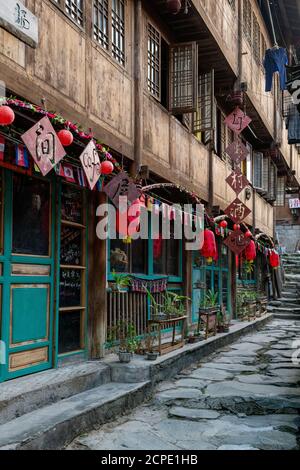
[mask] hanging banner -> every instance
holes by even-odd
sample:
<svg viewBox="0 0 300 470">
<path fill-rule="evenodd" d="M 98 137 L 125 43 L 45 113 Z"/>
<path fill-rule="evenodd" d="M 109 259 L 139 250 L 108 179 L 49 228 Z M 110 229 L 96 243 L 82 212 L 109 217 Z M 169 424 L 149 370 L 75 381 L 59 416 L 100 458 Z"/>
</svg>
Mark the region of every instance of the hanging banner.
<svg viewBox="0 0 300 470">
<path fill-rule="evenodd" d="M 133 181 L 126 172 L 122 171 L 116 176 L 105 186 L 103 190 L 107 195 L 111 201 L 112 201 L 116 208 L 119 208 L 119 197 L 127 197 L 128 202 L 132 203 L 135 200 L 140 198 L 142 191 L 139 189 L 137 187 Z"/>
<path fill-rule="evenodd" d="M 230 129 L 238 135 L 245 129 L 247 128 L 252 121 L 252 119 L 245 114 L 241 109 L 237 107 L 229 116 L 227 116 L 224 122 Z"/>
<path fill-rule="evenodd" d="M 48 117 L 44 117 L 26 132 L 21 137 L 23 141 L 43 176 L 45 176 L 65 157 L 66 153 Z"/>
<path fill-rule="evenodd" d="M 81 163 L 88 182 L 90 189 L 93 190 L 96 184 L 100 177 L 101 173 L 101 165 L 99 155 L 95 144 L 93 140 L 91 140 L 81 155 L 80 158 Z"/>
<path fill-rule="evenodd" d="M 246 177 L 244 176 L 240 170 L 241 169 L 237 169 L 231 173 L 227 178 L 226 181 L 236 194 L 237 195 L 238 195 L 250 184 Z"/>
<path fill-rule="evenodd" d="M 231 220 L 237 224 L 240 224 L 251 212 L 251 210 L 238 198 L 230 204 L 230 205 L 224 212 Z"/>
<path fill-rule="evenodd" d="M 224 242 L 225 245 L 234 253 L 238 256 L 239 255 L 245 250 L 250 243 L 251 242 L 250 238 L 247 238 L 244 233 L 240 230 L 231 233 Z"/>
</svg>

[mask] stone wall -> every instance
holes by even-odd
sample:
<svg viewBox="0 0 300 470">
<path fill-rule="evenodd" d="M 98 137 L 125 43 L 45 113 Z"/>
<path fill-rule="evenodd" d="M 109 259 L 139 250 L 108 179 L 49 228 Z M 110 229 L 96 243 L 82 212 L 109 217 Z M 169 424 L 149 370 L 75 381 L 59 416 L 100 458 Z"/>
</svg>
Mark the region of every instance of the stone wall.
<svg viewBox="0 0 300 470">
<path fill-rule="evenodd" d="M 298 249 L 300 249 L 300 225 L 292 224 L 282 224 L 276 226 L 276 232 L 279 239 L 279 242 L 282 247 L 285 247 L 287 252 L 292 253 L 296 251 L 297 243 L 298 245 Z"/>
</svg>

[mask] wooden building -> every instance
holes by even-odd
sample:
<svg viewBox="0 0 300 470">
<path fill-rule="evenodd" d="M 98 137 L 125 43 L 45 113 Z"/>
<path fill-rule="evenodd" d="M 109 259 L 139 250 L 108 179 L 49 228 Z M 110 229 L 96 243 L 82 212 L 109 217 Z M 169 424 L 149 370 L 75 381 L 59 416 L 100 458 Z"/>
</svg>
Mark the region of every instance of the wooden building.
<svg viewBox="0 0 300 470">
<path fill-rule="evenodd" d="M 0 78 L 8 96 L 45 108 L 88 130 L 108 148 L 116 160 L 135 177 L 141 170 L 148 183 L 171 182 L 178 190 L 154 192 L 153 197 L 172 203 L 192 201 L 182 196 L 180 187 L 197 196 L 212 217 L 220 216 L 236 196 L 225 182 L 233 168 L 225 150 L 233 140 L 233 134 L 224 123 L 224 119 L 234 108 L 237 99 L 243 98 L 243 106 L 253 122 L 241 136 L 250 153 L 241 170 L 252 184 L 239 196 L 251 212 L 245 222 L 255 234 L 263 233 L 267 239 L 274 237 L 275 219 L 274 204 L 280 177 L 290 178 L 296 187 L 300 182 L 300 155 L 288 145 L 281 107 L 282 94 L 276 77 L 271 94 L 265 92 L 265 75 L 262 63 L 266 49 L 274 45 L 257 0 L 199 0 L 181 1 L 182 7 L 175 16 L 162 0 L 12 0 L 11 16 L 6 17 L 5 2 L 0 1 Z M 104 193 L 80 187 L 52 172 L 47 178 L 13 163 L 15 147 L 21 143 L 20 135 L 42 117 L 20 107 L 15 108 L 16 118 L 13 133 L 0 128 L 0 136 L 5 139 L 5 159 L 0 164 L 0 339 L 6 344 L 6 360 L 0 367 L 0 381 L 9 379 L 76 361 L 104 357 L 107 327 L 117 321 L 120 309 L 136 323 L 138 333 L 142 333 L 150 316 L 146 295 L 132 293 L 123 301 L 107 287 L 113 282 L 112 270 L 118 268 L 111 259 L 111 252 L 120 247 L 116 241 L 102 242 L 96 237 L 96 207 L 106 199 Z M 163 244 L 159 256 L 155 257 L 153 240 L 139 241 L 122 248 L 128 260 L 126 271 L 150 281 L 167 277 L 169 290 L 182 292 L 193 300 L 189 308 L 190 322 L 196 322 L 199 298 L 209 289 L 216 292 L 229 311 L 235 316 L 236 275 L 235 260 L 218 236 L 219 260 L 209 266 L 199 260 L 199 253 L 185 252 L 183 242 L 175 240 Z M 71 258 L 63 251 L 64 239 L 71 232 L 77 241 Z M 83 142 L 79 135 L 72 149 L 78 157 L 82 151 Z M 33 22 L 33 33 L 25 32 L 29 20 Z M 18 5 L 24 13 L 16 19 L 15 12 Z"/>
</svg>

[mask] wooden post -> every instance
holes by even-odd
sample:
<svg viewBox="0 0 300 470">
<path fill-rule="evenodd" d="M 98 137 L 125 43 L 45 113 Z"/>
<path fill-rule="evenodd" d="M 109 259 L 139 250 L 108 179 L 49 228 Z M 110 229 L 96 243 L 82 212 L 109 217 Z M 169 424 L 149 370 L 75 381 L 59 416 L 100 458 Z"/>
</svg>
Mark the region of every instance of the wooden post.
<svg viewBox="0 0 300 470">
<path fill-rule="evenodd" d="M 88 249 L 89 271 L 88 306 L 89 304 L 89 347 L 91 359 L 97 359 L 104 357 L 105 351 L 106 332 L 107 326 L 107 295 L 106 291 L 107 273 L 106 257 L 107 245 L 105 240 L 98 239 L 96 232 L 96 225 L 101 219 L 96 219 L 96 210 L 99 204 L 107 203 L 106 193 L 90 192 L 89 213 L 89 232 Z"/>
<path fill-rule="evenodd" d="M 237 315 L 236 309 L 237 303 L 237 281 L 236 276 L 237 278 L 237 272 L 235 255 L 233 252 L 230 257 L 230 262 L 231 288 L 231 303 L 232 311 L 235 318 Z"/>
<path fill-rule="evenodd" d="M 143 43 L 142 26 L 143 22 L 142 13 L 142 0 L 135 0 L 134 11 L 134 88 L 135 92 L 134 93 L 134 161 L 131 170 L 132 176 L 136 176 L 139 172 L 142 164 L 143 136 L 143 88 L 142 84 L 143 70 Z"/>
</svg>

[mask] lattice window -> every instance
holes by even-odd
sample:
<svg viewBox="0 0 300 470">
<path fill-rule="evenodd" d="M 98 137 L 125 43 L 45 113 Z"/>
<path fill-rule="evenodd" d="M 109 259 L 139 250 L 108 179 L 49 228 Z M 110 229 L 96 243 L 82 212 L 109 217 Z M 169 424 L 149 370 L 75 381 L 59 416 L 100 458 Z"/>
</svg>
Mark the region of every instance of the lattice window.
<svg viewBox="0 0 300 470">
<path fill-rule="evenodd" d="M 112 55 L 121 65 L 125 65 L 125 0 L 112 0 Z"/>
<path fill-rule="evenodd" d="M 261 33 L 259 24 L 257 19 L 254 14 L 253 17 L 253 43 L 252 45 L 254 58 L 257 63 L 259 64 L 261 60 Z"/>
<path fill-rule="evenodd" d="M 170 50 L 170 100 L 169 109 L 174 114 L 193 113 L 197 108 L 198 84 L 198 47 L 196 42 L 182 44 L 172 46 Z"/>
<path fill-rule="evenodd" d="M 279 207 L 281 206 L 285 206 L 285 177 L 283 176 L 281 176 L 277 178 L 277 192 L 276 197 L 275 206 Z"/>
<path fill-rule="evenodd" d="M 148 58 L 148 63 L 147 82 L 148 90 L 156 99 L 160 100 L 161 89 L 160 85 L 161 69 L 160 71 L 161 63 L 161 35 L 149 22 L 148 27 L 148 44 L 147 48 Z"/>
<path fill-rule="evenodd" d="M 66 0 L 65 3 L 65 8 L 67 13 L 72 19 L 75 22 L 80 26 L 83 26 L 83 0 Z"/>
<path fill-rule="evenodd" d="M 214 69 L 211 72 L 204 74 L 199 75 L 198 82 L 198 102 L 197 111 L 193 115 L 193 133 L 196 134 L 203 132 L 212 130 L 215 126 L 214 117 Z"/>
<path fill-rule="evenodd" d="M 263 154 L 260 152 L 253 152 L 253 186 L 258 189 L 262 190 L 263 188 Z"/>
<path fill-rule="evenodd" d="M 101 46 L 108 50 L 109 47 L 109 19 L 108 0 L 94 0 L 94 39 L 101 44 Z"/>
<path fill-rule="evenodd" d="M 269 198 L 271 201 L 275 201 L 276 200 L 277 184 L 277 168 L 275 164 L 273 163 L 271 163 L 270 168 L 270 173 L 269 192 Z"/>
<path fill-rule="evenodd" d="M 263 160 L 263 168 L 262 183 L 262 188 L 265 193 L 268 193 L 269 191 L 269 178 L 270 162 L 268 157 L 264 157 Z"/>
<path fill-rule="evenodd" d="M 82 27 L 84 24 L 84 0 L 51 0 L 59 6 L 61 10 L 67 14 L 75 23 Z"/>
<path fill-rule="evenodd" d="M 252 44 L 252 14 L 251 1 L 249 0 L 244 0 L 243 5 L 243 30 L 244 34 L 250 45 Z"/>
</svg>

